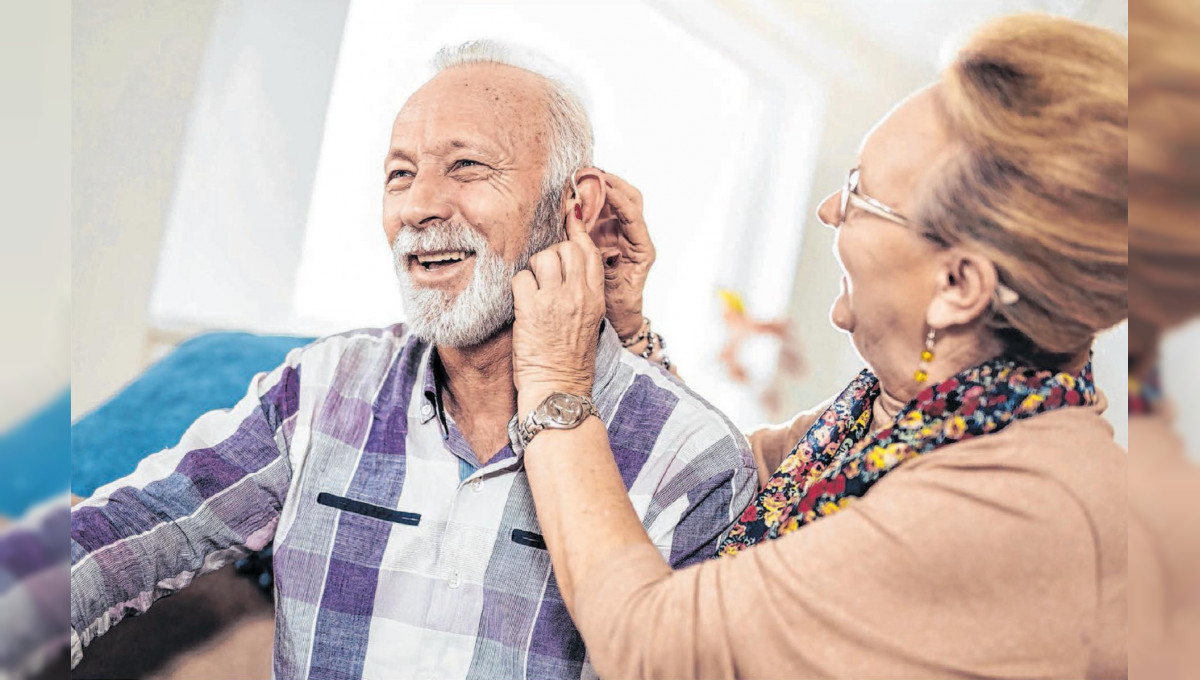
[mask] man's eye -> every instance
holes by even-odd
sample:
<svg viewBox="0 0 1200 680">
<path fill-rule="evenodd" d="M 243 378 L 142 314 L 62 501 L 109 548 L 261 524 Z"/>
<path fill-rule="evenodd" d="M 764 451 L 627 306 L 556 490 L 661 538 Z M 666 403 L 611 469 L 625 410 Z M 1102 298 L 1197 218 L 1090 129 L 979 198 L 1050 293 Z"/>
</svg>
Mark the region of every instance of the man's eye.
<svg viewBox="0 0 1200 680">
<path fill-rule="evenodd" d="M 390 172 L 386 181 L 390 182 L 396 179 L 403 177 L 410 177 L 412 173 L 410 171 L 402 169 L 398 169 Z"/>
<path fill-rule="evenodd" d="M 473 160 L 469 159 L 460 159 L 453 164 L 452 169 L 456 169 L 472 167 L 483 167 L 483 164 Z"/>
</svg>

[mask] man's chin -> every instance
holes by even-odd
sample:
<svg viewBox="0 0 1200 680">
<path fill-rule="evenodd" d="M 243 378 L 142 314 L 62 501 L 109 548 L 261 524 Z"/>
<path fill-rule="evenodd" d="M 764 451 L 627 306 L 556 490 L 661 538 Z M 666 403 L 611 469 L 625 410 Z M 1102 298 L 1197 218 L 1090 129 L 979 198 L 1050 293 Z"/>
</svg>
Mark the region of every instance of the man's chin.
<svg viewBox="0 0 1200 680">
<path fill-rule="evenodd" d="M 512 319 L 498 325 L 491 324 L 484 326 L 478 322 L 470 324 L 464 323 L 456 323 L 447 317 L 430 315 L 422 317 L 411 317 L 408 323 L 409 331 L 415 336 L 424 342 L 438 347 L 460 349 L 478 346 L 487 342 L 511 328 Z"/>
</svg>

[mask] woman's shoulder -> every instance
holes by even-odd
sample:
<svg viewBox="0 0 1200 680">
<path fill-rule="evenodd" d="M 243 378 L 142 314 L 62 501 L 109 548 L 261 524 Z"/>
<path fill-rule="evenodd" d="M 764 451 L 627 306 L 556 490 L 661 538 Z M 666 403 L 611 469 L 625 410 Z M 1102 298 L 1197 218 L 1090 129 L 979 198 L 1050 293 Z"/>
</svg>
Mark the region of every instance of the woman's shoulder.
<svg viewBox="0 0 1200 680">
<path fill-rule="evenodd" d="M 1072 407 L 1060 409 L 1014 422 L 1000 432 L 970 439 L 946 446 L 944 450 L 912 461 L 909 472 L 995 471 L 1006 473 L 993 476 L 1010 484 L 1020 485 L 1026 479 L 1040 479 L 1054 482 L 1066 493 L 1079 500 L 1090 515 L 1097 504 L 1110 505 L 1118 502 L 1123 512 L 1126 490 L 1128 453 L 1114 439 L 1114 430 L 1096 408 Z"/>
<path fill-rule="evenodd" d="M 1097 409 L 1073 406 L 1014 422 L 1000 432 L 959 442 L 907 463 L 888 475 L 897 477 L 892 482 L 911 480 L 954 489 L 959 511 L 968 511 L 972 502 L 1003 506 L 1009 511 L 1023 514 L 1044 533 L 1073 532 L 1063 514 L 1069 512 L 1089 524 L 1097 557 L 1106 570 L 1117 570 L 1124 561 L 1128 499 L 1128 454 L 1113 438 L 1113 429 Z M 1079 536 L 1063 536 L 1077 541 Z"/>
</svg>

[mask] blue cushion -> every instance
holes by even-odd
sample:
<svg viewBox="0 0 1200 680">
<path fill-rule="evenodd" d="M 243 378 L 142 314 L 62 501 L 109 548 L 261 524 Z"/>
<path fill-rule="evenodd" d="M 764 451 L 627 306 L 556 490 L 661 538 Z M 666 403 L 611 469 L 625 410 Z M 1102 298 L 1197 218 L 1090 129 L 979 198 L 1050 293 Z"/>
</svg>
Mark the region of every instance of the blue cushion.
<svg viewBox="0 0 1200 680">
<path fill-rule="evenodd" d="M 10 430 L 0 435 L 0 516 L 11 518 L 20 517 L 34 505 L 64 493 L 69 484 L 70 468 L 70 391 L 64 390 L 46 406 Z"/>
<path fill-rule="evenodd" d="M 264 336 L 238 332 L 212 332 L 187 340 L 105 403 L 76 422 L 71 428 L 71 488 L 73 493 L 87 497 L 98 487 L 132 472 L 139 461 L 148 455 L 176 444 L 190 425 L 201 415 L 212 410 L 232 407 L 246 392 L 250 381 L 256 373 L 271 370 L 283 362 L 288 352 L 314 341 L 311 337 Z"/>
</svg>

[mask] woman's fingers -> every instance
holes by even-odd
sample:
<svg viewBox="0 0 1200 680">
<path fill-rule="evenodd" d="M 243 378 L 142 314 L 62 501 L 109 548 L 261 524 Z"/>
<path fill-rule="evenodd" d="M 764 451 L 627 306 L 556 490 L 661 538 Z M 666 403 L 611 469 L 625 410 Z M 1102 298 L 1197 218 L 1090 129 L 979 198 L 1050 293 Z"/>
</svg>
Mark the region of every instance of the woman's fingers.
<svg viewBox="0 0 1200 680">
<path fill-rule="evenodd" d="M 603 267 L 598 251 L 593 247 L 589 248 L 578 244 L 572 241 L 566 241 L 555 246 L 551 249 L 558 254 L 561 262 L 564 287 L 570 288 L 589 289 L 593 291 L 600 291 L 603 286 Z"/>
<path fill-rule="evenodd" d="M 537 287 L 543 290 L 561 287 L 563 281 L 561 261 L 558 254 L 555 250 L 557 246 L 538 252 L 532 256 L 529 263 L 529 267 L 536 279 Z"/>
<path fill-rule="evenodd" d="M 582 218 L 582 209 L 577 203 L 574 208 L 568 211 L 565 228 L 568 241 L 577 245 L 585 250 L 595 250 L 595 245 L 587 231 Z"/>
<path fill-rule="evenodd" d="M 533 273 L 527 269 L 518 272 L 513 278 L 511 282 L 514 300 L 514 308 L 519 312 L 530 307 L 538 291 L 537 283 Z"/>
<path fill-rule="evenodd" d="M 640 210 L 642 203 L 642 194 L 638 189 L 617 175 L 609 172 L 604 173 L 605 180 L 609 187 L 613 189 L 609 194 L 616 194 L 619 198 Z"/>
<path fill-rule="evenodd" d="M 604 277 L 600 254 L 582 219 L 582 210 L 578 207 L 568 212 L 566 223 L 566 232 L 568 236 L 568 241 L 559 245 L 564 251 L 572 247 L 577 248 L 580 258 L 572 260 L 573 264 L 577 264 L 581 282 L 594 290 L 602 287 Z M 566 272 L 564 257 L 564 280 L 570 281 L 572 276 Z M 576 270 L 571 269 L 572 275 Z"/>
<path fill-rule="evenodd" d="M 610 173 L 605 173 L 605 178 L 611 189 L 607 194 L 607 203 L 617 215 L 618 228 L 624 237 L 633 244 L 640 245 L 651 245 L 651 238 L 643 214 L 643 205 L 641 192 L 620 177 Z"/>
<path fill-rule="evenodd" d="M 562 275 L 564 284 L 569 287 L 581 282 L 586 267 L 584 253 L 572 240 L 558 244 L 550 249 L 557 254 L 560 259 Z"/>
</svg>

